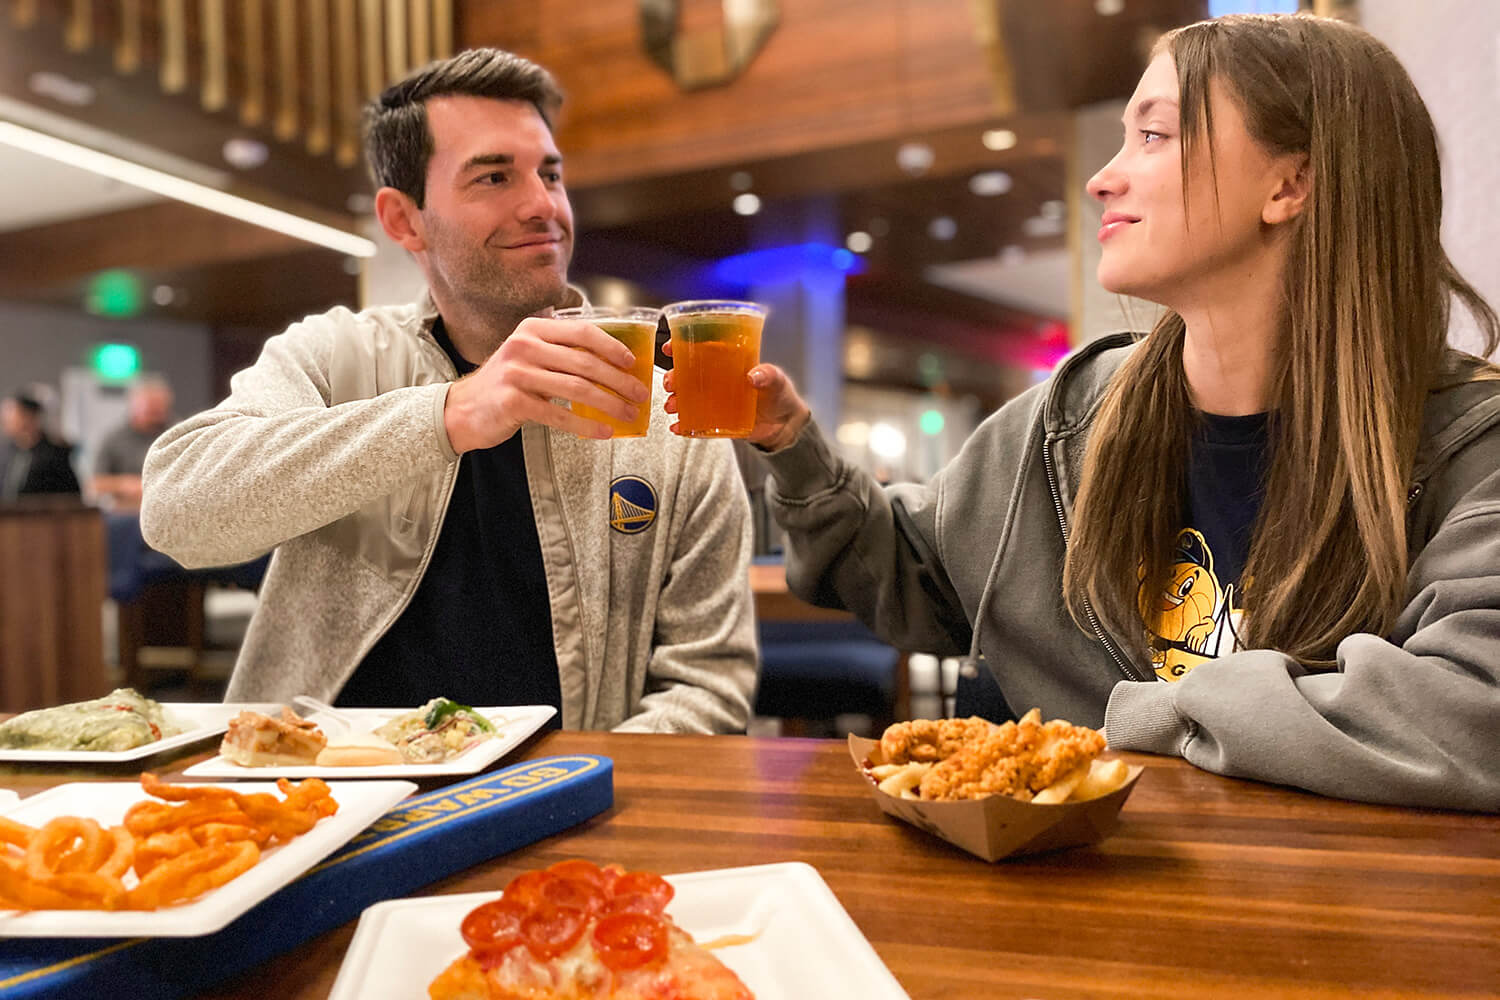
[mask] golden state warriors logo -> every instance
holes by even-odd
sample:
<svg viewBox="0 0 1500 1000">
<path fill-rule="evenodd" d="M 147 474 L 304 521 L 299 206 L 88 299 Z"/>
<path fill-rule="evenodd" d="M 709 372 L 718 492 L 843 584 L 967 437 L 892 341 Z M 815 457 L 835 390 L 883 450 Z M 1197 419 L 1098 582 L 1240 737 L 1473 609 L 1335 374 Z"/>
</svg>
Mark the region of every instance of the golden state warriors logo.
<svg viewBox="0 0 1500 1000">
<path fill-rule="evenodd" d="M 626 534 L 641 533 L 651 526 L 656 516 L 657 508 L 657 496 L 650 484 L 638 476 L 621 476 L 610 483 L 610 524 L 612 528 Z"/>
</svg>

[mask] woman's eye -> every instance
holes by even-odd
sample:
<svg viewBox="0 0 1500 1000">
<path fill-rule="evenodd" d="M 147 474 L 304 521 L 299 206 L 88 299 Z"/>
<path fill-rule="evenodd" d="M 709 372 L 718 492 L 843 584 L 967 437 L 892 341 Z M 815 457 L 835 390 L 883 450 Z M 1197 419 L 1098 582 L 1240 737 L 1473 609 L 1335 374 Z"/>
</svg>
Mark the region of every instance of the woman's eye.
<svg viewBox="0 0 1500 1000">
<path fill-rule="evenodd" d="M 1143 137 L 1143 143 L 1149 145 L 1158 140 L 1166 139 L 1165 134 L 1150 130 L 1140 130 Z"/>
</svg>

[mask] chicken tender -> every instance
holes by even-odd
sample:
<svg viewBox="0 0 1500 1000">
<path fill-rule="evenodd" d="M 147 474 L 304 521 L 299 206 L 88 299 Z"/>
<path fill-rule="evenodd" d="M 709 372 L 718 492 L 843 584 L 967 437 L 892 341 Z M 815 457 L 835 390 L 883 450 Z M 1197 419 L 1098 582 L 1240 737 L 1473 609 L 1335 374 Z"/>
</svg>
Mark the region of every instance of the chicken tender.
<svg viewBox="0 0 1500 1000">
<path fill-rule="evenodd" d="M 1086 776 L 1091 762 L 1105 747 L 1105 739 L 1098 731 L 1059 720 L 1042 723 L 1035 708 L 1019 721 L 996 725 L 980 718 L 911 721 L 888 727 L 880 743 L 886 762 L 927 761 L 936 762 L 921 778 L 918 797 L 925 800 L 975 799 L 998 794 L 1029 802 L 1044 789 Z"/>
<path fill-rule="evenodd" d="M 880 750 L 885 762 L 896 764 L 912 762 L 935 762 L 943 760 L 955 753 L 967 742 L 981 737 L 999 727 L 985 719 L 976 716 L 965 719 L 914 720 L 892 724 L 885 730 L 880 741 Z"/>
</svg>

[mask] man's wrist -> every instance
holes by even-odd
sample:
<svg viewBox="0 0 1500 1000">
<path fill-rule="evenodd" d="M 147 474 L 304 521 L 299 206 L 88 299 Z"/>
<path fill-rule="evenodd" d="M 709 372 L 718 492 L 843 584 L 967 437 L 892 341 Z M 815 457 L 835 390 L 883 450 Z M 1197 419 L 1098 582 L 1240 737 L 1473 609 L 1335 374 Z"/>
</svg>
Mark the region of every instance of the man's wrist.
<svg viewBox="0 0 1500 1000">
<path fill-rule="evenodd" d="M 469 412 L 463 380 L 459 380 L 449 384 L 443 410 L 444 428 L 451 446 L 456 454 L 462 455 L 473 448 L 469 432 Z"/>
</svg>

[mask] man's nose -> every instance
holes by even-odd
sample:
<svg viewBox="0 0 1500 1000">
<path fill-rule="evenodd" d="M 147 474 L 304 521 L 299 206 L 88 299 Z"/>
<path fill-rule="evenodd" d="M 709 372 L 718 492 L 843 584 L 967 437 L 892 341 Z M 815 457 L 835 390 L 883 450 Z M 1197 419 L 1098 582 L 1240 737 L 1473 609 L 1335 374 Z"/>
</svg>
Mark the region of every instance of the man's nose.
<svg viewBox="0 0 1500 1000">
<path fill-rule="evenodd" d="M 518 215 L 524 219 L 530 220 L 534 219 L 549 220 L 557 214 L 557 207 L 551 191 L 541 177 L 532 175 L 525 185 L 522 198 L 518 204 Z"/>
</svg>

